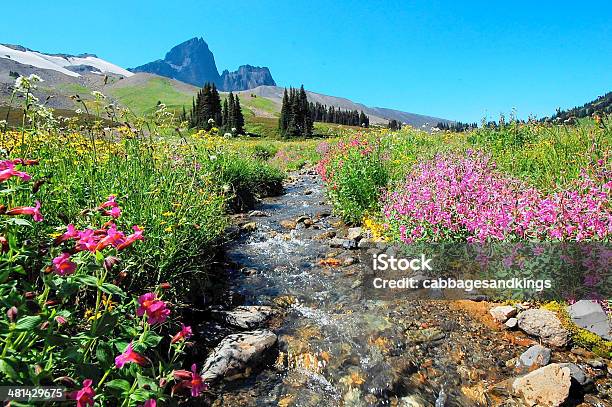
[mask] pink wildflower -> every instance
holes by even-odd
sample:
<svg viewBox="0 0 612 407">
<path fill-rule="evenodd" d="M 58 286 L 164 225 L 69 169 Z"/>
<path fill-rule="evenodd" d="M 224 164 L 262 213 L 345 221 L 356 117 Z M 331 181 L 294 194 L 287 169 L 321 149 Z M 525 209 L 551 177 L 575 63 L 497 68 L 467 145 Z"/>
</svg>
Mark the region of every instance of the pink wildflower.
<svg viewBox="0 0 612 407">
<path fill-rule="evenodd" d="M 40 211 L 41 205 L 39 201 L 36 201 L 34 207 L 26 207 L 24 206 L 20 207 L 16 207 L 7 211 L 6 214 L 11 216 L 18 215 L 27 215 L 32 216 L 34 221 L 39 222 L 43 221 L 44 219 Z"/>
<path fill-rule="evenodd" d="M 53 268 L 55 273 L 61 276 L 65 276 L 70 275 L 74 273 L 77 267 L 75 263 L 70 260 L 70 254 L 65 252 L 58 256 L 53 259 Z"/>
<path fill-rule="evenodd" d="M 192 336 L 193 332 L 190 326 L 186 326 L 183 324 L 181 324 L 182 326 L 181 330 L 176 334 L 172 337 L 171 343 L 175 343 L 188 338 Z"/>
<path fill-rule="evenodd" d="M 164 322 L 170 314 L 170 311 L 164 301 L 157 299 L 155 293 L 147 293 L 142 295 L 138 299 L 139 307 L 137 310 L 137 316 L 143 316 L 146 312 L 147 318 L 148 316 L 147 322 L 151 325 Z"/>
<path fill-rule="evenodd" d="M 141 355 L 133 350 L 131 341 L 127 346 L 123 353 L 119 355 L 115 358 L 115 365 L 118 369 L 122 368 L 125 364 L 130 363 L 136 363 L 139 365 L 143 366 L 147 364 L 146 358 Z"/>
<path fill-rule="evenodd" d="M 83 381 L 83 386 L 80 390 L 70 393 L 69 397 L 77 401 L 77 407 L 85 407 L 94 405 L 94 397 L 96 393 L 91 387 L 92 383 L 92 379 L 87 379 Z"/>
</svg>

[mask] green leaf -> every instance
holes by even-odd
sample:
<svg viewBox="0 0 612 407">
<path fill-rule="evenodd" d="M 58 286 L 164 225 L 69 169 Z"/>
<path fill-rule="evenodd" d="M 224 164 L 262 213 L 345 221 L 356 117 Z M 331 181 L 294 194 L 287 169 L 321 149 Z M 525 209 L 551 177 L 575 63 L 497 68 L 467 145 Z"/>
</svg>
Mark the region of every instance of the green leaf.
<svg viewBox="0 0 612 407">
<path fill-rule="evenodd" d="M 122 297 L 126 296 L 122 289 L 115 285 L 108 283 L 103 283 L 101 287 L 100 288 L 102 291 L 106 293 Z"/>
<path fill-rule="evenodd" d="M 147 400 L 153 396 L 155 394 L 152 392 L 148 391 L 144 389 L 137 389 L 130 395 L 130 399 L 131 399 L 137 402 L 143 402 Z"/>
<path fill-rule="evenodd" d="M 98 280 L 96 277 L 89 275 L 81 275 L 83 276 L 79 276 L 75 277 L 75 280 L 85 285 L 90 286 L 97 287 L 98 285 Z"/>
<path fill-rule="evenodd" d="M 6 376 L 13 380 L 17 380 L 19 376 L 18 375 L 15 368 L 14 367 L 11 362 L 10 363 L 8 359 L 0 359 L 0 372 L 4 373 Z"/>
<path fill-rule="evenodd" d="M 142 339 L 142 343 L 146 345 L 148 349 L 149 348 L 153 348 L 157 346 L 160 342 L 162 339 L 162 337 L 158 335 L 154 332 L 152 331 L 148 331 L 144 336 Z"/>
<path fill-rule="evenodd" d="M 32 330 L 32 329 L 40 324 L 42 320 L 40 316 L 27 316 L 17 321 L 15 328 L 17 330 L 21 330 L 25 331 L 28 330 Z"/>
<path fill-rule="evenodd" d="M 129 392 L 131 385 L 127 380 L 121 379 L 115 379 L 108 382 L 107 381 L 106 387 L 113 389 L 117 389 L 122 391 L 123 392 Z"/>
<path fill-rule="evenodd" d="M 111 364 L 112 360 L 112 350 L 108 344 L 106 343 L 102 343 L 97 347 L 96 352 L 96 357 L 97 359 L 102 365 L 107 366 Z"/>
<path fill-rule="evenodd" d="M 12 224 L 19 226 L 24 226 L 31 227 L 32 225 L 30 222 L 24 219 L 20 218 L 9 218 L 5 223 Z"/>
</svg>

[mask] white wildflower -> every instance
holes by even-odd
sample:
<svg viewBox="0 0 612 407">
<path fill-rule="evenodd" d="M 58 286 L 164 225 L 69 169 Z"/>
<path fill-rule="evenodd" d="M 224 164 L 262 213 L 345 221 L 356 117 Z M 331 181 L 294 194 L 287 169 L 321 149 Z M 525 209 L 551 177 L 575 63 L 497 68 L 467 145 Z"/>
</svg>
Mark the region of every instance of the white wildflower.
<svg viewBox="0 0 612 407">
<path fill-rule="evenodd" d="M 209 118 L 211 119 L 208 119 L 208 124 L 214 124 L 215 122 L 213 118 Z"/>
<path fill-rule="evenodd" d="M 91 94 L 93 96 L 97 99 L 106 99 L 106 96 L 100 92 L 98 91 L 92 91 Z"/>
</svg>

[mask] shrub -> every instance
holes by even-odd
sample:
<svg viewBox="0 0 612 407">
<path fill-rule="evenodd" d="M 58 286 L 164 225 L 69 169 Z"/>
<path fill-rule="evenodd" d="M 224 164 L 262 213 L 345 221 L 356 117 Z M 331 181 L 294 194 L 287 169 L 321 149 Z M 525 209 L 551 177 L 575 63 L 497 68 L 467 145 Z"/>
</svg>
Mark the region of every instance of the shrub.
<svg viewBox="0 0 612 407">
<path fill-rule="evenodd" d="M 378 209 L 378 200 L 382 188 L 386 186 L 389 176 L 382 156 L 381 145 L 378 141 L 371 142 L 367 138 L 356 136 L 347 142 L 341 141 L 329 149 L 316 168 L 327 186 L 327 193 L 334 207 L 335 212 L 339 214 L 347 223 L 359 223 L 366 212 Z"/>
</svg>

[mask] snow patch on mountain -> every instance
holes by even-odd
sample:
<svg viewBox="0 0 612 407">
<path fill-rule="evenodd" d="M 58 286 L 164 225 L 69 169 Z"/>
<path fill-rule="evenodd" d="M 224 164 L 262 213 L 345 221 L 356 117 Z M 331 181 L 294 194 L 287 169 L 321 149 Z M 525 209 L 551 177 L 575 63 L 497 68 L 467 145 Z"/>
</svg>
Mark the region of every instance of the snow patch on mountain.
<svg viewBox="0 0 612 407">
<path fill-rule="evenodd" d="M 129 77 L 134 74 L 125 69 L 92 55 L 73 56 L 63 55 L 51 55 L 38 52 L 19 47 L 12 48 L 4 45 L 0 45 L 0 58 L 10 59 L 14 61 L 26 65 L 30 65 L 39 68 L 53 70 L 72 77 L 80 77 L 80 74 L 69 69 L 71 67 L 87 66 L 92 67 L 102 72 L 111 73 Z M 96 73 L 96 71 L 91 72 Z"/>
</svg>

